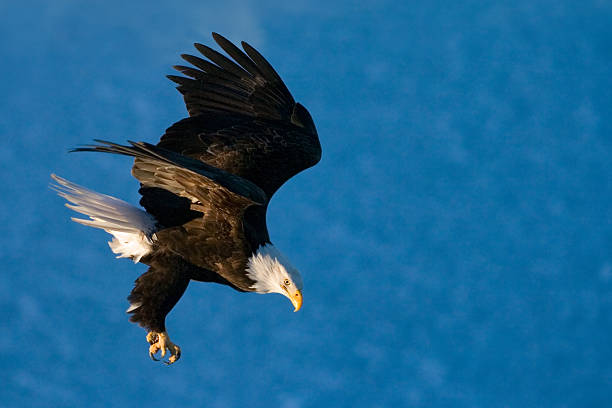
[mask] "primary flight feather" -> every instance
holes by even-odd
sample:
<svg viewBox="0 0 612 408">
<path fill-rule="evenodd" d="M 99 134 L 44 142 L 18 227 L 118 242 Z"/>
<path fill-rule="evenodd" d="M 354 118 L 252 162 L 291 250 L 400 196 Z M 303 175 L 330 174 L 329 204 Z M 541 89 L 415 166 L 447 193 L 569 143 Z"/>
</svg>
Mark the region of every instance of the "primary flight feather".
<svg viewBox="0 0 612 408">
<path fill-rule="evenodd" d="M 109 245 L 114 253 L 149 266 L 147 272 L 140 276 L 128 298 L 130 319 L 146 329 L 150 355 L 153 360 L 159 351 L 163 357 L 169 352 L 168 365 L 180 359 L 180 348 L 170 340 L 165 325 L 166 316 L 178 301 L 191 281 L 216 282 L 243 292 L 279 293 L 289 298 L 297 312 L 302 304 L 302 279 L 299 273 L 270 241 L 266 223 L 266 211 L 270 199 L 282 184 L 299 172 L 316 164 L 321 158 L 321 148 L 314 123 L 307 109 L 296 102 L 275 70 L 254 48 L 243 41 L 241 50 L 219 34 L 213 33 L 213 38 L 228 57 L 202 44 L 194 45 L 206 59 L 190 55 L 181 55 L 191 66 L 175 66 L 184 76 L 169 76 L 183 96 L 189 116 L 168 128 L 157 145 L 141 142 L 130 142 L 127 146 L 97 139 L 95 144 L 72 150 L 118 154 L 134 157 L 132 174 L 141 184 L 141 209 L 115 198 L 87 189 L 55 175 L 53 188 L 70 203 L 65 205 L 90 219 L 73 218 L 76 222 L 104 230 L 114 236 Z"/>
</svg>

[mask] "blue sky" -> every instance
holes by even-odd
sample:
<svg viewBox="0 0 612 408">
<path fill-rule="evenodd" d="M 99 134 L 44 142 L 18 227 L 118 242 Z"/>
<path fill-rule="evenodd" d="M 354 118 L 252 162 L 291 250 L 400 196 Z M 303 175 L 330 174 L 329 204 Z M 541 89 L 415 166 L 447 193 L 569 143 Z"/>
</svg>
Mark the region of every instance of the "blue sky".
<svg viewBox="0 0 612 408">
<path fill-rule="evenodd" d="M 0 364 L 5 392 L 0 406 L 117 406 L 155 404 L 222 407 L 246 406 L 314 407 L 329 406 L 578 407 L 606 405 L 612 397 L 612 166 L 611 91 L 612 7 L 605 1 L 423 2 L 225 2 L 170 2 L 153 6 L 144 2 L 87 2 L 61 0 L 0 3 L 0 71 L 3 81 L 0 103 L 1 226 L 0 323 Z M 144 331 L 126 320 L 126 297 L 144 266 L 113 258 L 103 233 L 72 223 L 62 201 L 47 188 L 51 171 L 98 191 L 137 203 L 137 183 L 130 175 L 128 158 L 67 153 L 68 149 L 95 139 L 156 141 L 166 128 L 186 114 L 181 98 L 165 76 L 196 41 L 212 45 L 211 30 L 236 41 L 245 40 L 261 51 L 278 70 L 296 99 L 308 107 L 315 120 L 323 147 L 322 163 L 289 181 L 272 200 L 268 222 L 272 240 L 301 271 L 305 281 L 304 308 L 295 314 L 284 297 L 240 294 L 221 286 L 194 283 L 168 318 L 169 333 L 184 351 L 180 362 L 168 368 L 148 360 Z"/>
</svg>

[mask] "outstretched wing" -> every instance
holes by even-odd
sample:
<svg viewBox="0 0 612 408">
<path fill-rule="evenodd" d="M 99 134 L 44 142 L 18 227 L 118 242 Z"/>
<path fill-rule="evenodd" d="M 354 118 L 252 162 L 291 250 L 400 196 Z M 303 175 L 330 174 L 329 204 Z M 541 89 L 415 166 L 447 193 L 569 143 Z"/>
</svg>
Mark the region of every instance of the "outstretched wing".
<svg viewBox="0 0 612 408">
<path fill-rule="evenodd" d="M 296 103 L 282 80 L 273 68 L 256 50 L 246 43 L 242 42 L 243 51 L 221 36 L 213 32 L 213 38 L 231 59 L 205 45 L 194 44 L 207 60 L 191 55 L 181 56 L 194 67 L 180 66 L 174 67 L 187 77 L 169 76 L 171 80 L 179 84 L 177 88 L 183 95 L 190 117 L 177 122 L 166 131 L 157 145 L 202 161 L 251 181 L 261 188 L 269 198 L 286 181 L 299 172 L 316 164 L 321 158 L 321 148 L 315 126 L 309 113 L 301 104 Z"/>
<path fill-rule="evenodd" d="M 131 146 L 125 146 L 106 141 L 96 140 L 100 144 L 77 148 L 72 151 L 90 151 L 120 154 L 134 157 L 136 159 L 131 173 L 147 188 L 161 188 L 203 206 L 209 206 L 217 211 L 234 215 L 240 215 L 249 205 L 265 205 L 267 201 L 265 193 L 258 187 L 250 181 L 207 164 L 162 148 L 143 142 L 130 142 Z"/>
<path fill-rule="evenodd" d="M 185 54 L 180 56 L 195 67 L 175 66 L 177 70 L 193 79 L 169 75 L 170 79 L 179 84 L 178 90 L 182 93 L 190 116 L 195 116 L 212 111 L 236 113 L 247 116 L 278 120 L 290 120 L 295 102 L 292 96 L 280 77 L 269 63 L 255 49 L 245 42 L 241 42 L 245 53 L 221 35 L 212 33 L 214 40 L 233 60 L 207 46 L 198 43 L 193 44 L 208 61 L 198 57 Z"/>
<path fill-rule="evenodd" d="M 250 291 L 253 282 L 244 274 L 245 261 L 253 251 L 244 235 L 243 220 L 244 211 L 251 206 L 264 206 L 268 203 L 265 193 L 250 181 L 199 161 L 156 146 L 140 142 L 130 142 L 131 147 L 104 141 L 97 141 L 101 144 L 73 149 L 77 151 L 91 151 L 120 154 L 135 157 L 135 162 L 132 173 L 147 189 L 165 190 L 173 195 L 190 201 L 190 210 L 198 215 L 182 225 L 162 226 L 155 233 L 158 245 L 183 258 L 194 265 L 217 273 L 232 285 L 241 290 Z"/>
</svg>

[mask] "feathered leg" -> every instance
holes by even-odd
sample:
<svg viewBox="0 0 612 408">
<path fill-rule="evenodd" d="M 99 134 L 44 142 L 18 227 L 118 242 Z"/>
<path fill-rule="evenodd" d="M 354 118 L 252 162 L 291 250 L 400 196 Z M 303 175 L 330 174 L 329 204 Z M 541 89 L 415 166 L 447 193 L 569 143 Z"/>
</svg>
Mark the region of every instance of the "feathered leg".
<svg viewBox="0 0 612 408">
<path fill-rule="evenodd" d="M 130 321 L 137 323 L 148 331 L 146 338 L 150 345 L 149 354 L 152 359 L 157 361 L 156 353 L 161 352 L 161 358 L 165 357 L 167 351 L 171 354 L 165 364 L 171 364 L 177 361 L 181 355 L 181 351 L 179 347 L 170 341 L 165 325 L 166 316 L 176 304 L 187 288 L 189 281 L 188 268 L 186 262 L 177 256 L 164 257 L 159 255 L 147 262 L 150 266 L 149 270 L 137 279 L 134 288 L 128 298 L 130 305 L 127 311 L 131 316 Z"/>
</svg>

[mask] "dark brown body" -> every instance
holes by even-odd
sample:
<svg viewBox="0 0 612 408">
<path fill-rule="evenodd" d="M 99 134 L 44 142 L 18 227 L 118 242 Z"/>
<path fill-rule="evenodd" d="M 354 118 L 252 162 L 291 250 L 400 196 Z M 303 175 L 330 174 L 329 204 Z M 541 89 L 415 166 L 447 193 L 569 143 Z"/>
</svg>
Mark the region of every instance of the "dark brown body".
<svg viewBox="0 0 612 408">
<path fill-rule="evenodd" d="M 153 237 L 153 250 L 139 261 L 150 266 L 149 270 L 138 278 L 130 296 L 132 320 L 152 331 L 165 332 L 165 317 L 183 294 L 190 280 L 221 283 L 240 291 L 252 291 L 253 281 L 245 274 L 248 260 L 260 246 L 270 243 L 266 222 L 266 210 L 270 199 L 276 190 L 291 177 L 318 162 L 321 156 L 321 148 L 315 126 L 309 113 L 301 104 L 296 103 L 277 73 L 261 55 L 246 43 L 242 43 L 245 53 L 221 36 L 213 34 L 214 39 L 234 61 L 204 45 L 196 44 L 198 49 L 209 61 L 193 56 L 182 57 L 196 67 L 175 67 L 188 77 L 170 76 L 184 97 L 190 116 L 169 127 L 156 146 L 141 142 L 125 146 L 107 142 L 75 150 L 122 154 L 135 157 L 132 173 L 141 183 L 141 204 L 156 220 L 157 227 Z"/>
</svg>

